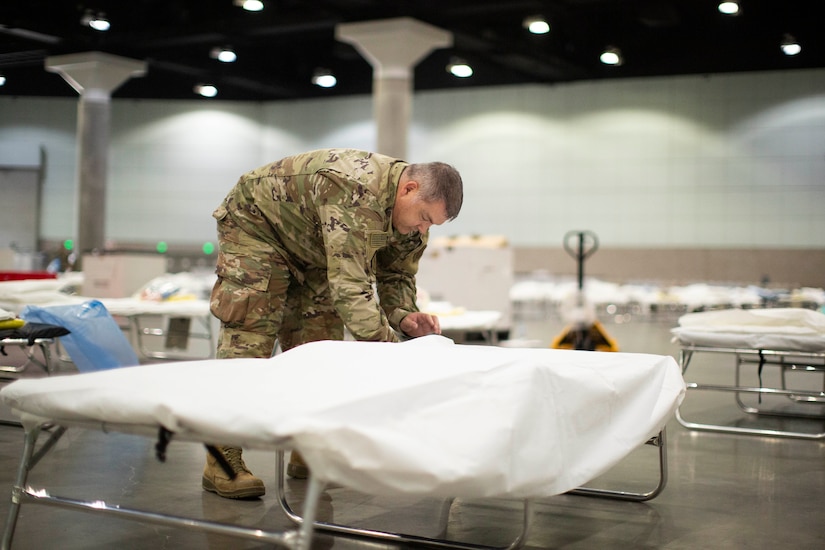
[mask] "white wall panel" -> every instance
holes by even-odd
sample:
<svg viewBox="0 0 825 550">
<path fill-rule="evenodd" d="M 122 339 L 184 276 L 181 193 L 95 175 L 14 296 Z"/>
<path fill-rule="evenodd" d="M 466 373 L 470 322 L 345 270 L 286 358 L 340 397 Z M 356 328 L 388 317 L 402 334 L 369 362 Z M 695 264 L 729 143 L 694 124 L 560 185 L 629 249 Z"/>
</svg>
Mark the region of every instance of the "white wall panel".
<svg viewBox="0 0 825 550">
<path fill-rule="evenodd" d="M 142 102 L 114 102 L 112 109 L 112 141 L 107 202 L 106 233 L 108 239 L 127 241 L 198 243 L 215 240 L 215 224 L 210 215 L 242 173 L 257 166 L 261 151 L 261 105 L 256 103 L 192 102 Z"/>
<path fill-rule="evenodd" d="M 619 246 L 822 246 L 823 241 L 809 231 L 820 224 L 817 216 L 808 216 L 805 204 L 825 205 L 825 158 L 821 136 L 825 97 L 817 94 L 799 97 L 794 85 L 798 79 L 803 95 L 813 88 L 811 81 L 824 81 L 822 71 L 625 81 L 619 83 L 523 88 L 542 100 L 519 102 L 534 112 L 518 115 L 533 122 L 524 125 L 525 136 L 539 125 L 538 138 L 552 150 L 544 155 L 523 155 L 513 166 L 514 173 L 524 174 L 524 181 L 536 180 L 528 174 L 550 174 L 561 181 L 547 181 L 532 196 L 549 208 L 562 202 L 567 208 L 560 216 L 538 216 L 533 225 L 514 218 L 508 234 L 516 244 L 552 244 L 571 228 L 600 228 L 604 243 Z M 447 152 L 464 151 L 458 158 L 480 151 L 479 140 L 501 128 L 502 142 L 512 133 L 514 115 L 502 105 L 506 90 L 463 91 L 486 99 L 478 114 L 462 112 L 463 96 L 449 113 L 447 138 L 433 141 L 451 144 Z M 468 180 L 489 178 L 489 159 L 508 158 L 509 142 L 492 155 L 495 146 L 485 142 L 481 160 L 460 167 Z M 503 192 L 488 201 L 490 213 L 518 211 L 507 203 L 524 199 L 519 193 Z M 753 215 L 755 200 L 771 206 Z M 478 115 L 488 122 L 475 127 L 465 122 L 476 119 Z M 782 195 L 782 200 L 759 197 L 762 193 Z M 519 230 L 528 225 L 539 229 L 528 234 Z M 792 191 L 800 184 L 807 185 L 805 193 Z M 473 220 L 466 231 L 480 232 Z"/>
<path fill-rule="evenodd" d="M 437 235 L 501 233 L 520 246 L 558 246 L 566 230 L 591 229 L 598 232 L 605 247 L 822 247 L 825 243 L 825 70 L 800 71 L 664 78 L 424 92 L 415 94 L 409 143 L 409 161 L 442 160 L 457 165 L 465 178 L 465 207 L 457 220 L 433 231 Z M 118 240 L 199 242 L 215 238 L 211 211 L 242 172 L 289 154 L 319 147 L 373 148 L 375 137 L 370 96 L 264 103 L 112 101 L 112 150 L 107 208 L 107 237 Z M 0 97 L 0 153 L 43 145 L 48 153 L 41 232 L 49 240 L 71 236 L 74 213 L 76 100 Z"/>
</svg>

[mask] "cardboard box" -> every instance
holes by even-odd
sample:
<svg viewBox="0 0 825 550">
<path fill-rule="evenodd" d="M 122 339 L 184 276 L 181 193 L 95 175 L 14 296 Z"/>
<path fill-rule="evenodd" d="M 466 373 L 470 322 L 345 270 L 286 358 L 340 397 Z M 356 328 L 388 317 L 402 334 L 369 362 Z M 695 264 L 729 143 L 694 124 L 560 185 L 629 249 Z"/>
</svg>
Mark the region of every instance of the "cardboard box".
<svg viewBox="0 0 825 550">
<path fill-rule="evenodd" d="M 158 255 L 138 254 L 109 254 L 105 255 L 85 255 L 82 260 L 84 279 L 81 292 L 83 296 L 102 298 L 119 298 L 131 296 L 151 280 L 166 273 L 166 257 Z"/>
<path fill-rule="evenodd" d="M 417 286 L 428 293 L 431 300 L 448 302 L 454 306 L 468 310 L 496 310 L 503 314 L 496 328 L 501 331 L 509 330 L 512 322 L 512 313 L 509 293 L 514 281 L 513 266 L 513 250 L 502 238 L 492 237 L 452 238 L 448 240 L 434 240 L 428 246 L 419 263 L 419 270 L 416 278 Z"/>
</svg>

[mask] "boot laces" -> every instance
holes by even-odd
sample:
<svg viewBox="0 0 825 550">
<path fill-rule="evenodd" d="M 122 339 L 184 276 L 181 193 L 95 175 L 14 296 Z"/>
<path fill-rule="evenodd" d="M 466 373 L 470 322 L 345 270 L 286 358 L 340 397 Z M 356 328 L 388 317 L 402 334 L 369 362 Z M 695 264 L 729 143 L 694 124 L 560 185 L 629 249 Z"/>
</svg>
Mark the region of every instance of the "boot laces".
<svg viewBox="0 0 825 550">
<path fill-rule="evenodd" d="M 242 452 L 241 448 L 230 447 L 222 449 L 222 453 L 233 470 L 236 474 L 242 472 L 252 473 L 247 468 L 242 457 Z"/>
</svg>

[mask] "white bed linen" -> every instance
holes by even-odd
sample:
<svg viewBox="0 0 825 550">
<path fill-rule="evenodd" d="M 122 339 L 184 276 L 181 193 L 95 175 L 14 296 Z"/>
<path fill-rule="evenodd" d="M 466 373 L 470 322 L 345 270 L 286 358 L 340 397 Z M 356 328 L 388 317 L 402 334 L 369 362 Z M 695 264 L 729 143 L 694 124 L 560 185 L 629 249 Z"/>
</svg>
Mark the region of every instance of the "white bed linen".
<svg viewBox="0 0 825 550">
<path fill-rule="evenodd" d="M 82 283 L 82 274 L 70 274 L 72 275 L 54 279 L 41 279 L 6 281 L 0 282 L 0 307 L 17 313 L 27 305 L 68 305 L 80 303 L 76 297 L 63 291 L 68 288 Z"/>
<path fill-rule="evenodd" d="M 82 282 L 82 274 L 78 273 L 56 279 L 9 281 L 0 282 L 0 307 L 13 311 L 18 312 L 28 305 L 43 307 L 81 304 L 90 300 L 99 300 L 112 315 L 128 317 L 143 315 L 165 315 L 187 317 L 205 316 L 210 315 L 209 301 L 205 299 L 196 299 L 146 300 L 135 296 L 120 298 L 100 298 L 69 294 L 65 292 L 66 287 L 79 286 Z"/>
<path fill-rule="evenodd" d="M 542 349 L 514 349 L 456 344 L 438 335 L 401 343 L 321 342 L 304 345 L 269 359 L 228 359 L 147 365 L 93 373 L 16 381 L 0 390 L 0 397 L 28 424 L 46 419 L 69 423 L 101 422 L 116 430 L 118 424 L 154 426 L 161 425 L 187 439 L 255 448 L 297 448 L 319 478 L 373 494 L 403 493 L 473 497 L 500 496 L 547 496 L 575 489 L 610 468 L 660 430 L 672 416 L 684 396 L 685 385 L 675 360 L 669 356 Z"/>
<path fill-rule="evenodd" d="M 812 352 L 825 352 L 825 314 L 816 311 L 800 308 L 770 308 L 766 309 L 733 309 L 693 313 L 681 316 L 678 327 L 671 329 L 676 341 L 683 345 L 761 350 Z"/>
<path fill-rule="evenodd" d="M 502 312 L 493 310 L 467 310 L 461 307 L 457 308 L 448 302 L 430 302 L 424 311 L 438 316 L 441 329 L 445 331 L 482 331 L 494 329 L 499 320 L 502 318 Z"/>
<path fill-rule="evenodd" d="M 187 317 L 210 316 L 209 300 L 200 299 L 172 300 L 160 301 L 144 300 L 133 298 L 86 298 L 100 300 L 113 316 L 122 316 L 126 317 L 142 315 L 163 315 Z"/>
</svg>

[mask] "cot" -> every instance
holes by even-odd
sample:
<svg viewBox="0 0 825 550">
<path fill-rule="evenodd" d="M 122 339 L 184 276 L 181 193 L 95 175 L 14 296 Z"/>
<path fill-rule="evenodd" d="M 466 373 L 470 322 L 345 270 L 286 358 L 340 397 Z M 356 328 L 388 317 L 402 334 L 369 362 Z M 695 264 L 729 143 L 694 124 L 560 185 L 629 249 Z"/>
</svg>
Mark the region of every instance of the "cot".
<svg viewBox="0 0 825 550">
<path fill-rule="evenodd" d="M 437 301 L 428 303 L 424 311 L 438 316 L 441 329 L 446 336 L 455 336 L 459 342 L 466 342 L 468 333 L 479 333 L 486 343 L 496 345 L 498 341 L 498 332 L 497 327 L 503 315 L 502 311 L 490 310 L 467 310 L 461 307 L 457 308 L 448 302 Z"/>
<path fill-rule="evenodd" d="M 132 298 L 105 298 L 99 299 L 114 317 L 124 319 L 127 324 L 126 330 L 132 336 L 136 352 L 146 359 L 177 360 L 206 359 L 214 356 L 215 340 L 214 342 L 213 318 L 209 309 L 209 301 L 204 299 L 161 301 L 144 300 Z M 190 339 L 201 344 L 197 350 L 189 350 Z M 159 345 L 150 345 L 151 338 L 158 339 Z"/>
<path fill-rule="evenodd" d="M 770 309 L 731 309 L 687 314 L 679 318 L 679 326 L 673 329 L 674 339 L 680 345 L 679 362 L 684 375 L 696 354 L 727 354 L 733 357 L 734 379 L 732 383 L 714 384 L 695 382 L 687 382 L 687 390 L 703 390 L 733 393 L 738 407 L 747 414 L 814 420 L 824 419 L 825 392 L 811 388 L 810 384 L 797 384 L 792 388 L 788 376 L 795 375 L 798 382 L 803 379 L 808 383 L 825 372 L 825 315 L 816 311 L 798 308 L 774 308 Z M 777 429 L 688 420 L 680 407 L 675 413 L 679 423 L 689 429 L 727 433 L 814 439 L 825 439 L 825 431 L 811 432 L 792 427 Z M 764 367 L 776 367 L 770 380 Z"/>
<path fill-rule="evenodd" d="M 51 355 L 51 347 L 58 337 L 67 335 L 70 331 L 62 326 L 40 323 L 28 323 L 18 329 L 6 329 L 0 330 L 0 355 L 6 356 L 5 347 L 16 347 L 22 350 L 25 358 L 23 363 L 16 365 L 6 365 L 0 366 L 0 373 L 19 374 L 27 370 L 30 365 L 42 368 L 46 374 L 54 373 L 54 366 Z M 39 349 L 40 357 L 36 356 Z"/>
<path fill-rule="evenodd" d="M 36 337 L 32 338 L 24 337 L 4 337 L 0 334 L 0 355 L 6 356 L 5 347 L 15 347 L 21 349 L 25 358 L 23 363 L 16 365 L 4 365 L 0 366 L 0 373 L 18 374 L 26 371 L 30 365 L 42 368 L 47 374 L 51 374 L 54 370 L 54 365 L 52 360 L 50 347 L 55 343 L 54 337 Z M 40 357 L 37 356 L 37 350 L 40 354 Z"/>
<path fill-rule="evenodd" d="M 13 499 L 4 534 L 4 547 L 10 547 L 21 504 L 39 503 L 273 542 L 291 548 L 308 549 L 314 528 L 318 498 L 325 484 L 337 484 L 373 495 L 405 494 L 473 498 L 517 498 L 525 501 L 525 533 L 529 526 L 530 501 L 576 489 L 605 472 L 664 429 L 684 396 L 685 386 L 675 360 L 670 356 L 460 345 L 438 335 L 397 344 L 360 342 L 315 342 L 266 359 L 232 359 L 153 364 L 83 374 L 17 381 L 0 390 L 0 398 L 20 417 L 26 429 L 26 442 L 13 491 Z M 159 455 L 176 439 L 278 451 L 297 449 L 307 461 L 311 473 L 299 530 L 281 533 L 111 506 L 101 502 L 87 503 L 27 487 L 29 472 L 66 429 L 100 429 L 157 437 Z M 467 548 L 457 541 L 429 541 L 442 546 Z M 38 451 L 38 436 L 50 434 Z M 523 543 L 526 533 L 511 545 L 514 549 Z"/>
<path fill-rule="evenodd" d="M 59 279 L 15 281 L 0 282 L 0 307 L 13 311 L 19 312 L 27 306 L 49 307 L 56 306 L 78 305 L 91 300 L 99 300 L 119 323 L 130 338 L 137 353 L 145 359 L 158 360 L 178 360 L 207 359 L 214 356 L 214 337 L 213 318 L 209 310 L 209 300 L 186 293 L 185 299 L 144 299 L 139 292 L 133 296 L 120 298 L 100 298 L 71 294 L 71 290 L 81 286 L 83 278 L 81 273 L 75 273 Z"/>
<path fill-rule="evenodd" d="M 56 343 L 57 337 L 66 335 L 69 331 L 59 326 L 28 323 L 23 330 L 0 330 L 0 357 L 5 358 L 8 354 L 6 348 L 18 348 L 23 356 L 17 364 L 0 364 L 0 381 L 4 382 L 15 379 L 22 373 L 26 372 L 29 366 L 38 367 L 49 376 L 55 369 L 51 349 Z M 20 423 L 12 420 L 0 419 L 0 425 L 20 427 Z"/>
</svg>

